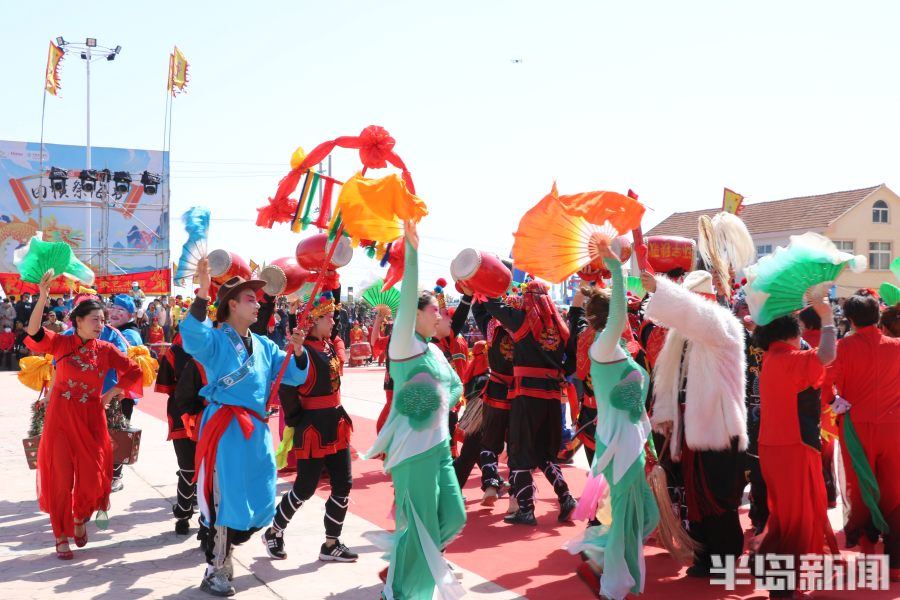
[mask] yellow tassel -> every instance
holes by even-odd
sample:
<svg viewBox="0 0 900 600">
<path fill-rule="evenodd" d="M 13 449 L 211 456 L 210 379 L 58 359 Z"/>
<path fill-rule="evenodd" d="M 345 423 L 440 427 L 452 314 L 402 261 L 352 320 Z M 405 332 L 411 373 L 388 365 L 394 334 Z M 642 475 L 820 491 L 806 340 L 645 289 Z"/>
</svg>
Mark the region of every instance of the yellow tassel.
<svg viewBox="0 0 900 600">
<path fill-rule="evenodd" d="M 280 470 L 287 466 L 287 459 L 294 446 L 294 427 L 287 426 L 284 430 L 281 442 L 275 454 L 276 464 L 276 468 Z"/>
<path fill-rule="evenodd" d="M 680 521 L 674 513 L 670 497 L 668 493 L 667 479 L 664 469 L 657 463 L 651 470 L 648 480 L 660 513 L 660 517 L 656 536 L 673 558 L 682 564 L 689 565 L 693 563 L 694 553 L 702 547 L 683 529 Z"/>
<path fill-rule="evenodd" d="M 49 354 L 24 357 L 19 362 L 19 366 L 20 370 L 17 376 L 20 382 L 30 389 L 40 392 L 47 386 L 52 379 L 54 371 L 53 361 L 53 356 Z"/>
<path fill-rule="evenodd" d="M 128 357 L 136 362 L 142 370 L 142 382 L 145 387 L 153 385 L 159 366 L 157 360 L 150 355 L 149 349 L 145 346 L 130 346 L 128 349 Z"/>
</svg>

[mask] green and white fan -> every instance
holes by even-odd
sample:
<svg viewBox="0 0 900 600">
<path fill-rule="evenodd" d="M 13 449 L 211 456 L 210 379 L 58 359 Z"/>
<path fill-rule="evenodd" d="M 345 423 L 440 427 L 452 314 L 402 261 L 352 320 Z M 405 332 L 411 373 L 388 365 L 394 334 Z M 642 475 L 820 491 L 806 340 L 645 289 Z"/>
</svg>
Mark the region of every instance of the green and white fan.
<svg viewBox="0 0 900 600">
<path fill-rule="evenodd" d="M 746 270 L 747 283 L 744 289 L 752 318 L 759 325 L 765 325 L 778 318 L 803 309 L 807 304 L 806 299 L 811 288 L 819 288 L 812 295 L 823 293 L 847 267 L 856 272 L 863 272 L 867 266 L 866 257 L 859 255 L 855 256 L 838 250 L 831 240 L 817 233 L 809 232 L 798 236 L 791 236 L 788 247 L 778 247 L 773 254 L 764 257 Z"/>
<path fill-rule="evenodd" d="M 364 301 L 377 310 L 381 306 L 385 306 L 390 309 L 392 314 L 396 315 L 400 300 L 400 293 L 396 288 L 392 287 L 384 291 L 382 289 L 384 283 L 384 279 L 378 279 L 371 285 L 364 290 L 361 297 Z"/>
<path fill-rule="evenodd" d="M 646 295 L 646 291 L 643 286 L 640 277 L 634 276 L 628 276 L 626 283 L 627 291 L 631 293 L 638 298 L 642 298 Z"/>
<path fill-rule="evenodd" d="M 897 286 L 887 282 L 881 284 L 879 290 L 879 294 L 887 306 L 894 306 L 900 303 L 900 290 Z"/>
<path fill-rule="evenodd" d="M 94 285 L 95 275 L 92 270 L 75 256 L 70 246 L 64 242 L 46 242 L 42 240 L 42 232 L 39 231 L 25 246 L 14 251 L 13 263 L 18 270 L 23 281 L 36 284 L 40 282 L 45 273 L 52 269 L 55 275 L 63 275 L 70 279 L 79 281 L 88 286 Z"/>
</svg>

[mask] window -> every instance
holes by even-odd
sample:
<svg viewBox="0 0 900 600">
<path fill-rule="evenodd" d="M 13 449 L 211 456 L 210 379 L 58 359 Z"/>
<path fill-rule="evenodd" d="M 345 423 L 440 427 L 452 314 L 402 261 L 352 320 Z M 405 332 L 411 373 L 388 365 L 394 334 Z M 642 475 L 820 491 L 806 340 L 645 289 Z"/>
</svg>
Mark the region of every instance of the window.
<svg viewBox="0 0 900 600">
<path fill-rule="evenodd" d="M 884 271 L 889 270 L 891 261 L 891 242 L 869 242 L 869 269 L 877 271 Z"/>
<path fill-rule="evenodd" d="M 878 200 L 873 205 L 872 219 L 874 223 L 881 223 L 886 224 L 890 221 L 888 219 L 889 213 L 888 206 L 886 202 L 882 200 Z"/>
<path fill-rule="evenodd" d="M 855 243 L 852 241 L 834 241 L 836 248 L 840 251 L 845 252 L 850 254 L 854 254 L 855 250 Z"/>
<path fill-rule="evenodd" d="M 757 259 L 758 259 L 773 253 L 773 249 L 771 244 L 765 244 L 763 245 L 757 245 L 756 248 Z"/>
</svg>

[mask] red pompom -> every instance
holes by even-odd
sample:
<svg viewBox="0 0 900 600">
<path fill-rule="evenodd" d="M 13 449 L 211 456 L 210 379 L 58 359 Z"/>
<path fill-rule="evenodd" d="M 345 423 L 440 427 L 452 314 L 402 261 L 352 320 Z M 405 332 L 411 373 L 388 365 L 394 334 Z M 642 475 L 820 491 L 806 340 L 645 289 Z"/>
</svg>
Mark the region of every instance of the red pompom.
<svg viewBox="0 0 900 600">
<path fill-rule="evenodd" d="M 447 280 L 444 278 L 440 278 L 436 281 L 436 285 L 441 287 L 444 288 L 447 286 Z"/>
<path fill-rule="evenodd" d="M 746 285 L 748 281 L 747 278 L 742 278 L 741 283 L 742 286 Z"/>
</svg>

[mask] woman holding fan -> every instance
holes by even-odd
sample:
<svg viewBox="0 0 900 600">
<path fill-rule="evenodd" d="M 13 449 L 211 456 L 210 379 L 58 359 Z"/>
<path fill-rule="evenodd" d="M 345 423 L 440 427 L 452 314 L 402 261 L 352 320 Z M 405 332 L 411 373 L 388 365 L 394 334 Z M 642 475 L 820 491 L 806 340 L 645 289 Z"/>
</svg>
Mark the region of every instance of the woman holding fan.
<svg viewBox="0 0 900 600">
<path fill-rule="evenodd" d="M 62 336 L 41 327 L 41 317 L 49 296 L 50 283 L 55 273 L 50 269 L 41 279 L 39 285 L 40 294 L 28 324 L 26 344 L 32 352 L 53 355 L 56 366 L 55 382 L 51 392 L 38 453 L 38 484 L 40 509 L 49 514 L 56 541 L 57 557 L 63 560 L 73 559 L 73 554 L 68 544 L 68 538 L 74 538 L 76 546 L 82 547 L 88 542 L 85 522 L 95 510 L 108 510 L 113 469 L 111 443 L 106 423 L 105 406 L 115 396 L 125 394 L 142 395 L 142 373 L 138 364 L 128 358 L 110 343 L 98 339 L 104 328 L 103 305 L 96 299 L 82 301 L 69 315 L 76 335 Z M 117 373 L 118 385 L 101 394 L 104 378 L 109 368 Z"/>
</svg>

